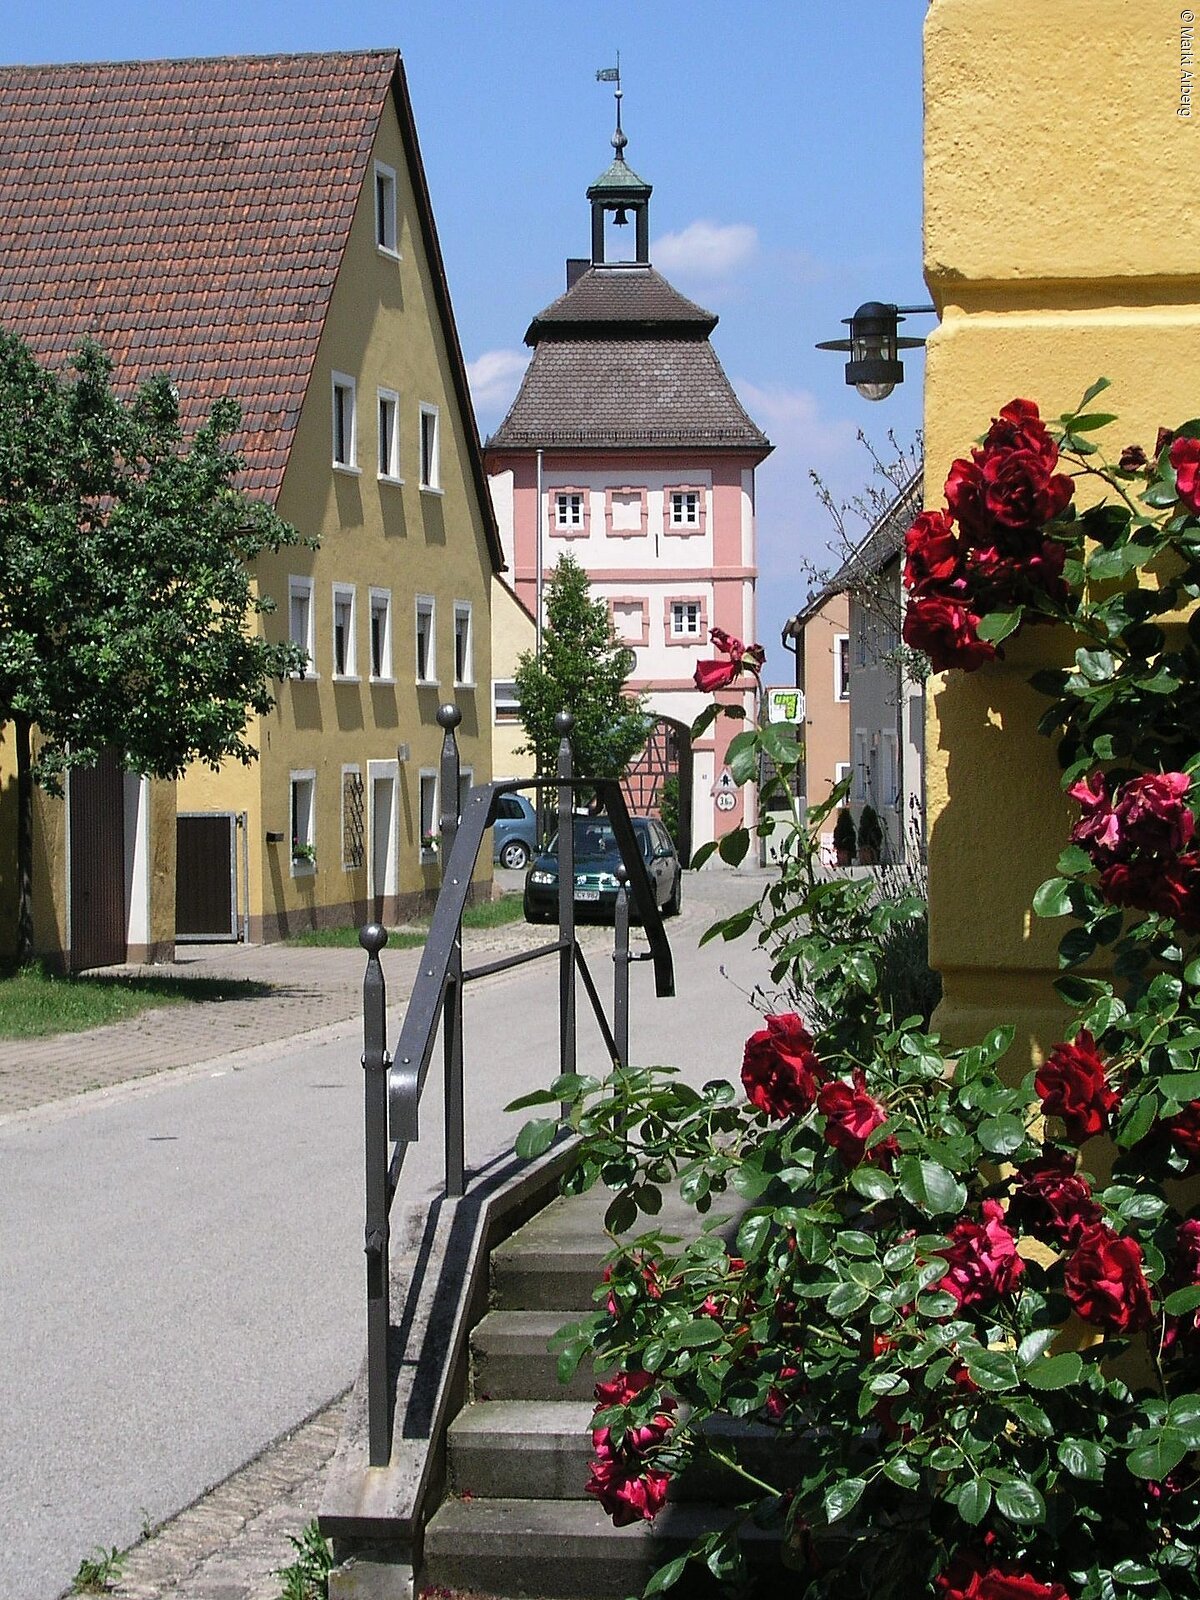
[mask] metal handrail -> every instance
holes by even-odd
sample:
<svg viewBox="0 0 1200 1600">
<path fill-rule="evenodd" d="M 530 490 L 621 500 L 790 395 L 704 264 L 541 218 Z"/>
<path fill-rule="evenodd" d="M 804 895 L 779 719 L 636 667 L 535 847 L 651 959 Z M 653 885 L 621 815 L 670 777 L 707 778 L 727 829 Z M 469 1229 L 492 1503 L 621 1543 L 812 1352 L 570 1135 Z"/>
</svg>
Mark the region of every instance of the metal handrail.
<svg viewBox="0 0 1200 1600">
<path fill-rule="evenodd" d="M 462 996 L 467 982 L 554 954 L 560 958 L 560 1073 L 575 1070 L 575 978 L 578 971 L 615 1068 L 628 1064 L 628 971 L 632 959 L 652 960 L 658 998 L 674 994 L 673 962 L 661 916 L 619 782 L 574 777 L 569 737 L 574 719 L 562 712 L 554 719 L 560 742 L 555 775 L 472 786 L 458 807 L 460 767 L 455 731 L 462 717 L 456 706 L 446 704 L 436 714 L 444 733 L 440 772 L 442 884 L 394 1055 L 386 1049 L 386 988 L 379 956 L 387 941 L 386 929 L 375 923 L 361 929 L 360 942 L 369 954 L 364 982 L 364 1034 L 367 1303 L 367 1349 L 369 1464 L 376 1467 L 390 1460 L 392 1388 L 388 1366 L 390 1209 L 408 1148 L 419 1136 L 419 1110 L 440 1021 L 442 1027 L 444 1072 L 445 1194 L 457 1198 L 465 1192 Z M 526 789 L 556 789 L 558 822 L 559 938 L 531 951 L 522 951 L 465 971 L 462 962 L 462 918 L 479 850 L 504 794 Z M 593 790 L 604 804 L 622 860 L 615 927 L 613 1023 L 611 1029 L 575 932 L 573 796 L 578 790 Z M 650 950 L 643 958 L 629 952 L 630 893 L 639 913 Z"/>
</svg>

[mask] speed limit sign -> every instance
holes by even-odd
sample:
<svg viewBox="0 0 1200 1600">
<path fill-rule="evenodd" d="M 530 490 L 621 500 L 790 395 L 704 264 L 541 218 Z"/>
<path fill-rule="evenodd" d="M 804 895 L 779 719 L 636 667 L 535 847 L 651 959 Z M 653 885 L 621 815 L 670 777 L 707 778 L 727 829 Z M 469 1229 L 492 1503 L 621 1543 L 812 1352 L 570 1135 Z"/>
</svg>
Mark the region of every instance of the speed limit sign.
<svg viewBox="0 0 1200 1600">
<path fill-rule="evenodd" d="M 736 805 L 736 795 L 732 792 L 723 790 L 716 795 L 715 802 L 717 809 L 723 812 L 733 811 Z"/>
</svg>

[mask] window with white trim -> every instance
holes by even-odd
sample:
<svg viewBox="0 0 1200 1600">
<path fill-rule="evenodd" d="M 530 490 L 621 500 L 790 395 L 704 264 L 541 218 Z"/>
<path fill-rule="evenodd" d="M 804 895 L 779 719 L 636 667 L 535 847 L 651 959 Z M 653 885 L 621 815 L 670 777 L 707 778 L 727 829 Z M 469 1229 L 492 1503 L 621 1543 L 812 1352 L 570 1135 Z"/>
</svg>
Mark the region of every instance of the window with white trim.
<svg viewBox="0 0 1200 1600">
<path fill-rule="evenodd" d="M 834 683 L 835 699 L 840 702 L 850 701 L 850 640 L 848 634 L 836 634 L 834 641 Z"/>
<path fill-rule="evenodd" d="M 555 509 L 555 529 L 561 531 L 582 531 L 585 526 L 585 495 L 581 490 L 556 491 L 554 499 Z"/>
<path fill-rule="evenodd" d="M 440 490 L 440 460 L 439 415 L 437 407 L 422 403 L 420 407 L 420 488 L 428 490 Z"/>
<path fill-rule="evenodd" d="M 377 391 L 378 475 L 380 479 L 392 482 L 400 482 L 398 417 L 399 419 L 399 398 L 396 392 L 382 388 Z"/>
<path fill-rule="evenodd" d="M 848 762 L 837 762 L 835 765 L 835 786 L 840 785 L 852 776 L 852 765 Z"/>
<path fill-rule="evenodd" d="M 291 870 L 293 876 L 311 875 L 315 871 L 316 859 L 315 816 L 315 772 L 291 772 L 290 781 Z"/>
<path fill-rule="evenodd" d="M 313 582 L 311 578 L 291 576 L 289 580 L 289 640 L 304 651 L 307 659 L 298 672 L 300 677 L 313 676 L 315 649 L 313 605 Z"/>
<path fill-rule="evenodd" d="M 518 722 L 520 718 L 520 702 L 515 681 L 511 680 L 493 680 L 493 719 L 496 724 L 510 724 Z"/>
<path fill-rule="evenodd" d="M 370 611 L 370 676 L 374 681 L 392 680 L 391 600 L 391 590 L 372 588 L 369 595 Z"/>
<path fill-rule="evenodd" d="M 333 584 L 333 672 L 335 677 L 343 678 L 354 677 L 356 673 L 355 626 L 355 586 Z"/>
<path fill-rule="evenodd" d="M 670 615 L 671 637 L 675 639 L 699 638 L 701 634 L 701 605 L 699 601 L 672 601 Z"/>
<path fill-rule="evenodd" d="M 436 683 L 435 633 L 435 603 L 433 597 L 417 595 L 415 602 L 416 679 L 420 683 Z"/>
<path fill-rule="evenodd" d="M 332 376 L 332 460 L 335 467 L 353 471 L 357 470 L 356 405 L 356 380 L 351 376 L 335 372 Z"/>
<path fill-rule="evenodd" d="M 472 608 L 469 602 L 456 601 L 454 607 L 454 681 L 456 686 L 470 686 L 474 682 L 473 675 Z"/>
<path fill-rule="evenodd" d="M 374 164 L 375 186 L 375 225 L 376 243 L 379 250 L 394 257 L 398 252 L 397 205 L 396 196 L 396 174 L 394 169 L 376 160 Z"/>
<path fill-rule="evenodd" d="M 675 489 L 670 491 L 668 496 L 669 516 L 669 526 L 673 528 L 696 528 L 700 527 L 701 513 L 700 507 L 701 495 L 699 489 Z"/>
<path fill-rule="evenodd" d="M 439 832 L 437 813 L 437 794 L 438 782 L 437 773 L 432 770 L 422 770 L 419 776 L 419 814 L 420 836 L 418 842 L 420 858 L 424 862 L 436 861 Z"/>
<path fill-rule="evenodd" d="M 898 742 L 896 732 L 885 730 L 881 733 L 880 745 L 881 767 L 881 803 L 890 807 L 898 806 L 899 799 L 899 775 Z"/>
</svg>

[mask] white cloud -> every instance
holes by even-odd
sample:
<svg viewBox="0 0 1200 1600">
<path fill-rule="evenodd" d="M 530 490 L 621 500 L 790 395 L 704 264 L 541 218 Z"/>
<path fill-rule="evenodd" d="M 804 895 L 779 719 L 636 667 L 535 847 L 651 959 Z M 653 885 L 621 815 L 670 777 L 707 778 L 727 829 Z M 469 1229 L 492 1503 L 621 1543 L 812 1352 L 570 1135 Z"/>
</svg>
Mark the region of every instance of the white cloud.
<svg viewBox="0 0 1200 1600">
<path fill-rule="evenodd" d="M 747 379 L 739 379 L 733 385 L 743 405 L 776 446 L 778 451 L 793 457 L 807 457 L 807 464 L 820 470 L 821 464 L 841 455 L 855 443 L 858 431 L 856 425 L 848 420 L 823 417 L 817 399 L 807 390 L 790 388 L 783 384 L 757 385 Z"/>
<path fill-rule="evenodd" d="M 489 413 L 506 410 L 516 392 L 529 360 L 528 350 L 501 349 L 485 352 L 475 360 L 467 363 L 467 374 L 476 410 Z"/>
<path fill-rule="evenodd" d="M 667 274 L 675 273 L 704 279 L 719 279 L 751 261 L 757 253 L 759 244 L 757 230 L 749 224 L 720 224 L 700 218 L 678 232 L 664 235 L 655 242 L 651 252 L 652 262 Z"/>
</svg>

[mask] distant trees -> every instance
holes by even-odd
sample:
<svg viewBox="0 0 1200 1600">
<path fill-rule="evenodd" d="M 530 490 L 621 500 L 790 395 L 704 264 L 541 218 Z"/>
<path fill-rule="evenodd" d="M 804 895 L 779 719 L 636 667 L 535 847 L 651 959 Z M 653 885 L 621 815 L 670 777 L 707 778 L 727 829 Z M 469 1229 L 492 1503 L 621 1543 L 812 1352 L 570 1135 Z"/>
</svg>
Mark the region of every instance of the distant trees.
<svg viewBox="0 0 1200 1600">
<path fill-rule="evenodd" d="M 32 952 L 32 784 L 60 793 L 69 767 L 93 764 L 102 749 L 113 746 L 128 769 L 160 778 L 176 777 L 194 759 L 215 767 L 230 756 L 247 763 L 258 754 L 245 738 L 247 718 L 274 705 L 270 683 L 301 664 L 296 646 L 262 639 L 253 619 L 274 606 L 253 584 L 251 564 L 261 552 L 297 542 L 300 536 L 266 504 L 247 499 L 233 485 L 244 461 L 229 442 L 240 424 L 240 406 L 222 398 L 188 441 L 183 439 L 177 396 L 166 376 L 149 381 L 127 398 L 114 391 L 111 361 L 94 342 L 83 343 L 64 377 L 41 367 L 20 339 L 0 330 L 0 726 L 13 725 L 18 770 L 18 945 L 21 958 Z"/>
</svg>

